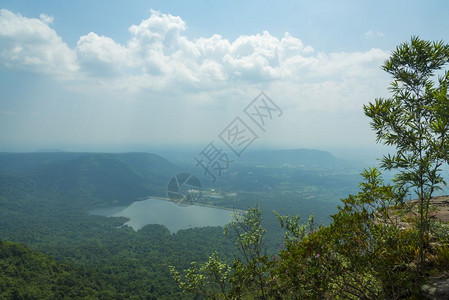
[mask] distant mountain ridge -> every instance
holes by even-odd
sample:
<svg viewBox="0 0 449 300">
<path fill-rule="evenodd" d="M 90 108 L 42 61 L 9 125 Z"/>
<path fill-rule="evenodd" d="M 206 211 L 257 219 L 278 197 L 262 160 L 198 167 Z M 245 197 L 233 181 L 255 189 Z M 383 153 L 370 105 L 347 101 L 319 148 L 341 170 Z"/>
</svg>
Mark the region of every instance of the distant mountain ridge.
<svg viewBox="0 0 449 300">
<path fill-rule="evenodd" d="M 101 205 L 122 204 L 128 204 L 140 198 L 152 195 L 165 196 L 168 181 L 179 171 L 178 167 L 162 157 L 154 154 L 144 153 L 82 153 L 60 152 L 52 153 L 46 152 L 44 153 L 0 153 L 0 173 L 4 176 L 21 176 L 28 181 L 32 180 L 40 191 L 50 191 L 75 196 L 71 198 L 86 200 L 85 207 L 91 204 Z"/>
<path fill-rule="evenodd" d="M 271 150 L 257 151 L 245 153 L 245 157 L 241 158 L 243 162 L 256 163 L 262 163 L 270 165 L 275 165 L 279 166 L 289 164 L 298 166 L 301 165 L 309 167 L 336 167 L 348 165 L 350 163 L 342 159 L 340 159 L 334 156 L 329 152 L 320 150 L 310 149 L 282 149 L 280 150 Z"/>
<path fill-rule="evenodd" d="M 202 172 L 192 164 L 180 167 L 170 162 L 161 156 L 143 152 L 121 153 L 58 152 L 35 152 L 33 153 L 0 153 L 0 183 L 15 182 L 15 188 L 21 185 L 16 182 L 21 181 L 41 194 L 60 195 L 54 198 L 62 204 L 69 204 L 73 207 L 84 210 L 100 206 L 127 205 L 137 200 L 150 196 L 166 196 L 167 184 L 172 177 L 180 172 Z M 352 166 L 351 163 L 337 158 L 330 153 L 325 151 L 309 149 L 289 149 L 281 150 L 252 151 L 244 154 L 237 162 L 244 168 L 248 167 L 253 169 L 243 170 L 236 166 L 234 170 L 238 170 L 242 174 L 262 172 L 241 178 L 243 186 L 247 186 L 255 180 L 261 180 L 267 176 L 267 180 L 281 180 L 265 168 L 258 168 L 259 165 L 270 168 L 289 168 L 293 173 L 284 174 L 288 180 L 305 180 L 303 173 L 296 173 L 295 169 L 345 169 Z M 0 185 L 0 197 L 2 191 Z"/>
</svg>

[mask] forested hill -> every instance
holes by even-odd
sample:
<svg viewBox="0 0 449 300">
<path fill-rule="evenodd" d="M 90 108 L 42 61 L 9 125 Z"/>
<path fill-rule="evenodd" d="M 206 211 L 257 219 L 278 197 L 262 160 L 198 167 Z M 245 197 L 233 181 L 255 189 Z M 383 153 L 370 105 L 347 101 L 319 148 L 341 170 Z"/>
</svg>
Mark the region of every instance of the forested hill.
<svg viewBox="0 0 449 300">
<path fill-rule="evenodd" d="M 163 225 L 149 224 L 136 233 L 132 228 L 120 226 L 125 222 L 126 218 L 94 216 L 87 213 L 90 209 L 101 206 L 126 205 L 149 195 L 165 195 L 168 180 L 179 171 L 175 165 L 157 155 L 142 153 L 110 154 L 98 153 L 32 153 L 16 154 L 2 153 L 0 157 L 0 299 L 184 299 L 169 272 L 168 265 L 186 268 L 193 261 L 205 261 L 211 252 L 216 251 L 232 256 L 233 248 L 223 235 L 223 227 L 192 228 L 172 234 Z"/>
<path fill-rule="evenodd" d="M 176 166 L 158 155 L 145 153 L 125 153 L 121 154 L 101 153 L 74 153 L 59 152 L 55 153 L 0 153 L 0 181 L 4 185 L 8 182 L 18 182 L 22 181 L 32 185 L 34 189 L 44 192 L 63 193 L 67 196 L 63 198 L 91 199 L 89 203 L 84 203 L 83 206 L 88 208 L 93 205 L 128 204 L 140 198 L 152 195 L 164 195 L 167 181 L 179 170 Z"/>
<path fill-rule="evenodd" d="M 10 242 L 6 242 L 0 241 L 0 299 L 7 299 L 82 299 L 90 297 L 98 299 L 109 299 L 118 296 L 117 292 L 104 277 L 91 270 L 87 270 L 80 267 L 76 267 L 72 264 L 58 263 L 46 255 L 32 250 L 21 244 Z"/>
</svg>

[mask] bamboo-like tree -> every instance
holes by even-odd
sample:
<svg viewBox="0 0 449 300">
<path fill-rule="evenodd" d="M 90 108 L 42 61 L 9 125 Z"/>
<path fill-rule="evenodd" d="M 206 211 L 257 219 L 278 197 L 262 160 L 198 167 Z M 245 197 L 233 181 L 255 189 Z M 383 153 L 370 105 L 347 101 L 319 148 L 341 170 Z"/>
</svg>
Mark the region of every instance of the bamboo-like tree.
<svg viewBox="0 0 449 300">
<path fill-rule="evenodd" d="M 444 182 L 440 170 L 441 166 L 449 160 L 449 107 L 448 92 L 449 74 L 447 68 L 449 61 L 449 45 L 442 41 L 434 42 L 422 40 L 418 37 L 412 37 L 410 43 L 400 44 L 381 68 L 392 76 L 393 80 L 390 86 L 391 98 L 378 98 L 374 102 L 364 106 L 365 113 L 371 120 L 371 127 L 375 130 L 378 142 L 395 147 L 395 153 L 383 157 L 381 161 L 384 169 L 398 171 L 394 179 L 399 191 L 405 194 L 411 190 L 417 195 L 419 219 L 417 223 L 419 232 L 419 263 L 422 267 L 429 244 L 429 207 L 430 201 L 436 190 L 440 189 Z"/>
</svg>

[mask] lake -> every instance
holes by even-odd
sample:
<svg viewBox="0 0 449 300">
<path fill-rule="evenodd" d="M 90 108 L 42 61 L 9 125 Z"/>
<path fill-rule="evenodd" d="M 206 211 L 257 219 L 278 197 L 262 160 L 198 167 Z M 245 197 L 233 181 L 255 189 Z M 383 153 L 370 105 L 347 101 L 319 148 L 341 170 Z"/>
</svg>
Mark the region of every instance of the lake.
<svg viewBox="0 0 449 300">
<path fill-rule="evenodd" d="M 101 208 L 90 211 L 90 214 L 95 215 L 108 216 L 125 217 L 130 220 L 123 225 L 128 225 L 136 231 L 149 224 L 159 224 L 164 225 L 173 233 L 181 229 L 186 229 L 195 227 L 216 226 L 223 226 L 229 223 L 233 218 L 233 212 L 229 210 L 195 205 L 184 206 L 180 206 L 175 203 L 168 201 L 153 199 L 146 199 L 148 200 L 134 202 L 129 207 L 117 206 L 115 207 Z"/>
</svg>

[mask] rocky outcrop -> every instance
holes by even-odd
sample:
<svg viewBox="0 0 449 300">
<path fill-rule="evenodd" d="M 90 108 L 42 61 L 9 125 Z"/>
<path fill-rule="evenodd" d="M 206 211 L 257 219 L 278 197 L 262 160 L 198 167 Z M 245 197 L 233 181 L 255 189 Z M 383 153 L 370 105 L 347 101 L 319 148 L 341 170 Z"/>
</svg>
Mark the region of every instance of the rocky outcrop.
<svg viewBox="0 0 449 300">
<path fill-rule="evenodd" d="M 448 300 L 449 298 L 449 277 L 445 276 L 447 277 L 438 278 L 434 278 L 432 279 L 426 284 L 421 287 L 422 292 L 425 299 L 434 300 Z"/>
</svg>

